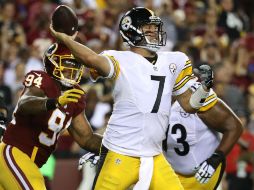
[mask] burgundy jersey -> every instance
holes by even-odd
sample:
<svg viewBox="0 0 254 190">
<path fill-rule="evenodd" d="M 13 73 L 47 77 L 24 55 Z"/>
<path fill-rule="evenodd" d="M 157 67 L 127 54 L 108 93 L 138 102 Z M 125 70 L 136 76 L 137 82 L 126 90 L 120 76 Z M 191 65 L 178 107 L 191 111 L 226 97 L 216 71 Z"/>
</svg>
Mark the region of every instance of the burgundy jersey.
<svg viewBox="0 0 254 190">
<path fill-rule="evenodd" d="M 70 103 L 60 108 L 35 115 L 28 115 L 24 116 L 17 113 L 15 113 L 18 107 L 18 103 L 15 109 L 12 120 L 7 128 L 3 138 L 4 143 L 14 146 L 18 148 L 25 153 L 30 157 L 36 153 L 35 159 L 34 161 L 38 167 L 41 167 L 47 160 L 50 155 L 54 150 L 60 133 L 65 129 L 68 128 L 72 120 L 84 110 L 85 106 L 85 99 L 83 95 L 82 98 L 76 103 Z M 30 71 L 26 76 L 23 85 L 27 88 L 34 86 L 43 90 L 47 97 L 52 98 L 56 98 L 61 95 L 61 91 L 55 80 L 46 73 L 42 71 Z M 78 85 L 73 88 L 80 88 Z"/>
</svg>

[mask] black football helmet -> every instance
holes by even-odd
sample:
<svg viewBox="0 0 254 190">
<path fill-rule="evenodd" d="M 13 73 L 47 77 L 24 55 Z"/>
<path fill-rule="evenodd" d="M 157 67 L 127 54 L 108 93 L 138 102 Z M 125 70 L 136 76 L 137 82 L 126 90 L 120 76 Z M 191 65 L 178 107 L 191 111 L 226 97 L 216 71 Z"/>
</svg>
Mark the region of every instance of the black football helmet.
<svg viewBox="0 0 254 190">
<path fill-rule="evenodd" d="M 63 44 L 54 43 L 47 49 L 44 55 L 43 61 L 45 70 L 49 75 L 57 80 L 63 85 L 67 87 L 71 87 L 79 83 L 82 75 L 84 66 L 77 61 L 71 53 L 69 49 Z"/>
<path fill-rule="evenodd" d="M 131 46 L 140 47 L 152 50 L 156 50 L 161 46 L 165 46 L 166 44 L 166 32 L 163 31 L 163 23 L 159 17 L 154 14 L 154 12 L 146 8 L 142 7 L 135 7 L 137 8 L 133 8 L 124 15 L 121 19 L 119 25 L 119 30 L 124 42 L 128 43 Z M 157 39 L 156 42 L 151 42 L 149 39 L 150 34 L 143 31 L 142 28 L 145 25 L 149 25 L 151 24 L 156 25 L 157 27 L 157 31 L 155 35 Z"/>
</svg>

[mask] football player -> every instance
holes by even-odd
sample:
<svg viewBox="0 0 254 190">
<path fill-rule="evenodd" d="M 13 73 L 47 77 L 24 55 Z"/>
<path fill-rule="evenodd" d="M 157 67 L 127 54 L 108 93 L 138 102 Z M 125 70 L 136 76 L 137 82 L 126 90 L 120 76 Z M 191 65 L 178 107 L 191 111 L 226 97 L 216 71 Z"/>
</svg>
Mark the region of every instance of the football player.
<svg viewBox="0 0 254 190">
<path fill-rule="evenodd" d="M 70 51 L 62 44 L 54 43 L 45 53 L 43 63 L 44 61 L 45 71 L 32 71 L 26 74 L 23 84 L 24 89 L 22 94 L 13 113 L 13 117 L 6 130 L 3 137 L 3 143 L 0 144 L 0 189 L 12 190 L 21 189 L 27 189 L 46 190 L 43 177 L 40 172 L 39 169 L 46 161 L 56 146 L 57 140 L 61 133 L 67 129 L 70 134 L 79 145 L 83 148 L 93 152 L 98 152 L 101 144 L 102 137 L 93 133 L 91 128 L 87 120 L 84 115 L 85 101 L 84 92 L 78 85 L 80 79 L 83 71 L 83 66 L 75 60 Z"/>
<path fill-rule="evenodd" d="M 220 99 L 216 97 L 215 93 L 211 93 L 197 114 L 190 114 L 185 112 L 178 102 L 174 103 L 171 109 L 170 123 L 165 148 L 165 156 L 177 174 L 185 190 L 216 190 L 222 178 L 225 167 L 225 157 L 230 151 L 239 138 L 243 130 L 243 127 L 240 120 L 228 106 Z M 219 132 L 223 134 L 220 139 Z M 216 104 L 211 108 L 210 104 Z"/>
<path fill-rule="evenodd" d="M 202 85 L 193 93 L 189 88 L 195 80 L 195 76 L 193 75 L 191 62 L 185 54 L 180 52 L 157 52 L 160 46 L 165 46 L 166 34 L 163 30 L 163 24 L 160 18 L 154 14 L 151 10 L 141 7 L 137 7 L 130 10 L 121 18 L 119 26 L 121 35 L 124 42 L 130 46 L 129 51 L 119 51 L 111 50 L 105 51 L 99 55 L 87 47 L 74 41 L 75 36 L 69 36 L 63 33 L 57 32 L 51 27 L 52 35 L 67 46 L 78 60 L 91 69 L 92 78 L 96 79 L 101 76 L 110 79 L 114 81 L 114 87 L 113 91 L 114 105 L 112 114 L 109 120 L 107 128 L 104 134 L 98 171 L 94 185 L 94 189 L 99 190 L 103 189 L 118 190 L 125 190 L 132 184 L 136 184 L 134 189 L 139 189 L 182 190 L 183 188 L 172 168 L 163 155 L 162 150 L 162 144 L 168 124 L 172 95 L 176 98 L 187 112 L 196 112 L 202 105 L 208 94 L 213 81 L 213 73 L 209 66 L 202 65 L 199 70 Z"/>
</svg>

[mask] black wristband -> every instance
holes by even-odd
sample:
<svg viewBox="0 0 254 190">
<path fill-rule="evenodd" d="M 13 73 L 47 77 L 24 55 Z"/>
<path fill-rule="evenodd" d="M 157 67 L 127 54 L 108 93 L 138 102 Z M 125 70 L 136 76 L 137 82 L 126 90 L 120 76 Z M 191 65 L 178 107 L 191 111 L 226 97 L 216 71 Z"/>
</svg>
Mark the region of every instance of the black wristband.
<svg viewBox="0 0 254 190">
<path fill-rule="evenodd" d="M 207 161 L 210 165 L 212 165 L 215 170 L 219 165 L 219 164 L 225 160 L 225 156 L 223 152 L 218 150 L 217 149 Z"/>
<path fill-rule="evenodd" d="M 221 160 L 224 160 L 225 159 L 225 155 L 222 151 L 218 150 L 217 150 L 213 153 L 218 156 L 219 156 Z"/>
<path fill-rule="evenodd" d="M 46 100 L 45 106 L 47 111 L 56 109 L 57 107 L 57 99 L 53 98 L 50 98 Z"/>
</svg>

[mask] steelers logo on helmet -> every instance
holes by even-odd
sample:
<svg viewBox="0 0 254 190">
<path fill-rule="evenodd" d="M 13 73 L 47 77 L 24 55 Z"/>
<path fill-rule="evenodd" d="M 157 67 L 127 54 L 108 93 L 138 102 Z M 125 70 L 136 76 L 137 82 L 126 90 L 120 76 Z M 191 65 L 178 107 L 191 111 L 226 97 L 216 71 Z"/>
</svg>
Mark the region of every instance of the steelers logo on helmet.
<svg viewBox="0 0 254 190">
<path fill-rule="evenodd" d="M 127 31 L 130 27 L 132 23 L 131 17 L 130 16 L 126 16 L 125 19 L 124 17 L 121 23 L 121 26 L 123 30 Z"/>
</svg>

